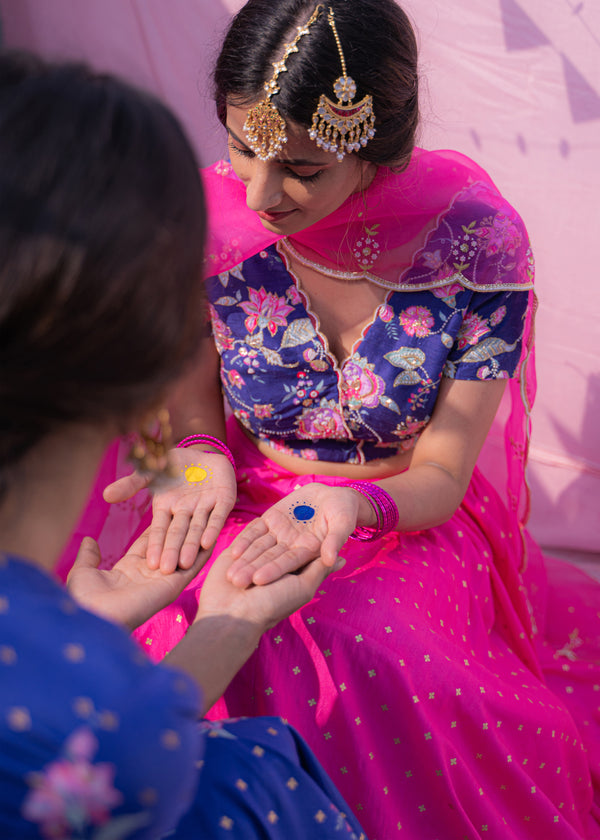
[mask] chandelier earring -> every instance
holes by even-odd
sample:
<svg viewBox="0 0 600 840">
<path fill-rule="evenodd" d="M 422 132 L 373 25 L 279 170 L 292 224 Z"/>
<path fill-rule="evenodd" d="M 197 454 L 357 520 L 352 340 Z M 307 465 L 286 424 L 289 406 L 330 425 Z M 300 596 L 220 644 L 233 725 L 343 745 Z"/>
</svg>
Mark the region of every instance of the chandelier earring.
<svg viewBox="0 0 600 840">
<path fill-rule="evenodd" d="M 141 473 L 149 473 L 153 475 L 152 484 L 158 479 L 173 477 L 173 473 L 168 456 L 168 452 L 172 445 L 170 417 L 167 409 L 163 408 L 158 411 L 156 419 L 152 424 L 153 428 L 142 426 L 137 435 L 137 439 L 134 443 L 130 452 L 129 457 L 137 471 Z"/>
</svg>

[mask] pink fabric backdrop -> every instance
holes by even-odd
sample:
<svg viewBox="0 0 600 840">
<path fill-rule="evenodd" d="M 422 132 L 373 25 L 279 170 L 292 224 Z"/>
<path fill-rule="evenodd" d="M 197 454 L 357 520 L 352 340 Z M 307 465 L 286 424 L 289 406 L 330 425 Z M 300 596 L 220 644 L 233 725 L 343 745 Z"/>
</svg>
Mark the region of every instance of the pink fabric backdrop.
<svg viewBox="0 0 600 840">
<path fill-rule="evenodd" d="M 544 547 L 587 553 L 590 560 L 600 560 L 599 496 L 600 492 L 600 353 L 597 340 L 600 317 L 600 287 L 596 257 L 600 236 L 596 195 L 600 194 L 600 4 L 575 0 L 487 0 L 455 0 L 404 1 L 404 6 L 416 24 L 421 45 L 423 127 L 420 143 L 429 148 L 456 148 L 482 164 L 526 220 L 536 253 L 538 292 L 541 304 L 538 320 L 538 388 L 529 474 L 533 497 L 531 530 Z M 82 57 L 97 67 L 117 72 L 161 95 L 179 113 L 205 165 L 226 153 L 223 134 L 214 118 L 207 76 L 229 15 L 243 4 L 237 0 L 0 0 L 5 42 L 13 46 L 25 46 L 54 57 Z"/>
</svg>

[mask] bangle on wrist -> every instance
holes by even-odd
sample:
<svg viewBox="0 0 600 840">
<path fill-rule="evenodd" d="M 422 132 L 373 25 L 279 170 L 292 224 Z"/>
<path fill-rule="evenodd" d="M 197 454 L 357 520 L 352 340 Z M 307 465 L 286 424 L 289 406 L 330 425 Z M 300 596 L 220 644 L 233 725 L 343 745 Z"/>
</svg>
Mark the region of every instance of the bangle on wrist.
<svg viewBox="0 0 600 840">
<path fill-rule="evenodd" d="M 397 527 L 399 520 L 399 512 L 396 504 L 390 495 L 376 484 L 368 481 L 353 481 L 345 485 L 360 493 L 370 504 L 375 514 L 377 523 L 375 527 L 357 526 L 350 536 L 350 539 L 362 541 L 372 541 L 380 538 Z"/>
<path fill-rule="evenodd" d="M 210 446 L 221 454 L 227 457 L 234 470 L 236 469 L 235 461 L 231 450 L 219 439 L 210 435 L 203 434 L 187 436 L 177 444 L 177 448 L 187 448 L 197 444 L 205 444 Z"/>
</svg>

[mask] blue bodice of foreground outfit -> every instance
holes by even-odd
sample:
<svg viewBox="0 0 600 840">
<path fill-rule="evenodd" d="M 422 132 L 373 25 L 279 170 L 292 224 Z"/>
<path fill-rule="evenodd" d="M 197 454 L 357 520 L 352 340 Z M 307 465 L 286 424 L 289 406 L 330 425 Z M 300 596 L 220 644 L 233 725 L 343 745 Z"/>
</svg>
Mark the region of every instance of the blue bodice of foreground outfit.
<svg viewBox="0 0 600 840">
<path fill-rule="evenodd" d="M 201 758 L 203 739 L 197 724 L 201 701 L 195 684 L 180 671 L 152 665 L 121 629 L 79 607 L 64 589 L 30 562 L 0 554 L 0 837 L 22 838 L 45 836 L 88 838 L 110 825 L 115 837 L 138 838 L 157 837 L 172 828 L 193 799 L 197 783 L 197 762 Z"/>
<path fill-rule="evenodd" d="M 423 290 L 407 284 L 389 292 L 384 302 L 379 305 L 348 356 L 340 365 L 333 354 L 297 278 L 288 271 L 281 246 L 274 244 L 233 269 L 207 280 L 214 336 L 221 359 L 221 376 L 226 395 L 237 420 L 254 434 L 276 448 L 308 459 L 361 463 L 411 449 L 432 414 L 442 376 L 470 380 L 513 377 L 519 361 L 528 295 L 527 289 L 510 287 L 510 277 L 502 287 L 470 288 L 449 272 L 445 283 Z M 429 250 L 419 257 L 429 269 L 437 259 L 439 277 L 444 271 L 439 250 Z M 467 256 L 482 245 L 468 233 L 464 236 Z"/>
</svg>

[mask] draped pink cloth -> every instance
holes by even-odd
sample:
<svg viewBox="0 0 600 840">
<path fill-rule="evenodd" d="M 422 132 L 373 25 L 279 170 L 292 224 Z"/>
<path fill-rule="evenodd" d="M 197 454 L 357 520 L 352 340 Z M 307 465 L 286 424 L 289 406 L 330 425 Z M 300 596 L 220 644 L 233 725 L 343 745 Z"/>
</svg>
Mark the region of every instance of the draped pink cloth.
<svg viewBox="0 0 600 840">
<path fill-rule="evenodd" d="M 589 840 L 600 837 L 600 722 L 597 711 L 600 676 L 600 585 L 559 562 L 546 562 L 525 530 L 529 502 L 524 479 L 535 378 L 532 354 L 535 298 L 531 295 L 520 365 L 481 463 L 494 484 L 477 467 L 462 505 L 448 522 L 420 533 L 393 533 L 372 544 L 347 543 L 342 552 L 348 564 L 323 584 L 313 601 L 265 635 L 211 716 L 280 714 L 301 730 L 372 840 L 437 838 L 494 838 L 505 840 Z M 460 155 L 418 151 L 406 174 L 384 173 L 362 196 L 354 196 L 330 217 L 290 239 L 298 252 L 323 266 L 361 272 L 348 249 L 365 224 L 358 211 L 379 228 L 385 255 L 367 268 L 369 278 L 388 287 L 411 280 L 410 270 L 436 221 L 462 191 L 478 188 L 499 214 L 513 214 L 482 170 Z M 339 479 L 319 475 L 297 476 L 261 455 L 231 419 L 227 437 L 238 464 L 238 500 L 214 552 L 223 550 L 247 522 L 300 486 L 314 480 L 334 485 Z M 243 189 L 226 164 L 219 164 L 205 175 L 213 221 L 209 258 L 210 272 L 223 272 L 275 239 L 254 222 L 243 201 Z M 154 658 L 159 658 L 182 637 L 195 612 L 202 573 L 178 601 L 135 633 L 141 645 Z M 528 289 L 532 279 L 524 265 L 510 279 Z"/>
<path fill-rule="evenodd" d="M 409 166 L 401 172 L 380 166 L 368 188 L 354 193 L 338 208 L 323 219 L 293 235 L 288 240 L 301 255 L 329 269 L 364 276 L 376 284 L 390 289 L 408 284 L 422 289 L 448 284 L 453 278 L 436 276 L 434 268 L 426 277 L 415 278 L 406 273 L 419 247 L 425 244 L 428 234 L 460 194 L 465 193 L 469 202 L 483 204 L 502 218 L 513 219 L 517 214 L 499 191 L 490 177 L 476 162 L 456 151 L 414 148 Z M 282 237 L 264 228 L 256 213 L 247 208 L 244 184 L 238 179 L 229 161 L 220 161 L 203 170 L 210 224 L 207 251 L 207 275 L 211 275 L 226 271 Z M 532 283 L 531 267 L 525 262 L 511 274 L 511 281 L 517 287 L 529 288 Z M 490 289 L 499 280 L 488 271 L 479 272 L 473 288 Z M 496 244 L 498 253 L 508 248 L 499 227 Z M 371 237 L 371 249 L 363 248 L 367 237 Z"/>
<path fill-rule="evenodd" d="M 303 733 L 338 789 L 359 818 L 371 840 L 445 838 L 504 840 L 585 840 L 600 837 L 600 756 L 598 611 L 600 607 L 600 585 L 561 561 L 545 563 L 537 547 L 527 536 L 529 561 L 524 579 L 519 573 L 524 551 L 516 516 L 504 506 L 494 489 L 477 468 L 462 506 L 447 524 L 415 534 L 392 534 L 374 544 L 347 543 L 343 551 L 347 566 L 324 582 L 313 601 L 269 632 L 209 716 L 280 714 Z M 214 550 L 217 554 L 247 522 L 298 486 L 314 480 L 334 484 L 337 479 L 316 475 L 298 477 L 262 456 L 231 419 L 227 436 L 238 463 L 239 501 Z M 203 572 L 180 599 L 135 633 L 142 647 L 157 660 L 182 637 L 195 612 Z"/>
<path fill-rule="evenodd" d="M 480 463 L 492 482 L 477 467 L 463 503 L 449 522 L 426 531 L 391 535 L 372 544 L 347 543 L 345 568 L 326 580 L 311 603 L 268 633 L 210 716 L 276 714 L 284 717 L 301 731 L 371 838 L 493 838 L 499 840 L 589 840 L 600 837 L 600 638 L 600 585 L 568 566 L 544 560 L 525 530 L 528 502 L 524 477 L 535 377 L 532 357 L 534 300 L 532 293 L 520 365 Z M 231 419 L 227 438 L 236 458 L 239 498 L 214 550 L 217 555 L 252 518 L 305 482 L 335 483 L 338 479 L 315 475 L 297 477 L 261 455 Z M 242 222 L 249 217 L 240 200 L 239 187 L 222 165 L 213 170 L 218 184 L 231 186 L 231 206 L 219 194 L 220 219 L 228 220 L 220 234 L 215 220 L 209 255 L 214 271 L 225 271 L 270 238 L 262 229 Z M 135 632 L 141 647 L 157 661 L 182 638 L 195 613 L 203 572 L 176 602 Z M 94 513 L 93 530 L 109 563 L 120 554 L 126 537 L 148 524 L 147 500 L 126 505 L 102 526 L 101 502 L 92 500 L 82 524 Z M 427 222 L 392 245 L 400 270 L 409 269 L 413 255 L 427 242 Z M 124 443 L 113 448 L 98 479 L 123 470 Z M 310 230 L 293 239 L 294 246 L 319 254 Z M 453 182 L 439 197 L 439 213 L 446 209 L 461 185 Z M 475 166 L 466 162 L 462 186 L 471 186 Z M 317 226 L 317 240 L 327 225 L 335 232 L 337 216 Z M 423 158 L 417 154 L 415 168 L 403 176 L 409 185 Z M 209 173 L 206 184 L 214 208 L 216 192 Z M 337 250 L 335 233 L 321 240 Z M 353 201 L 339 213 L 349 222 Z M 523 268 L 523 289 L 529 288 L 531 279 Z M 377 182 L 371 201 L 380 202 Z M 233 211 L 240 215 L 233 229 Z"/>
</svg>

